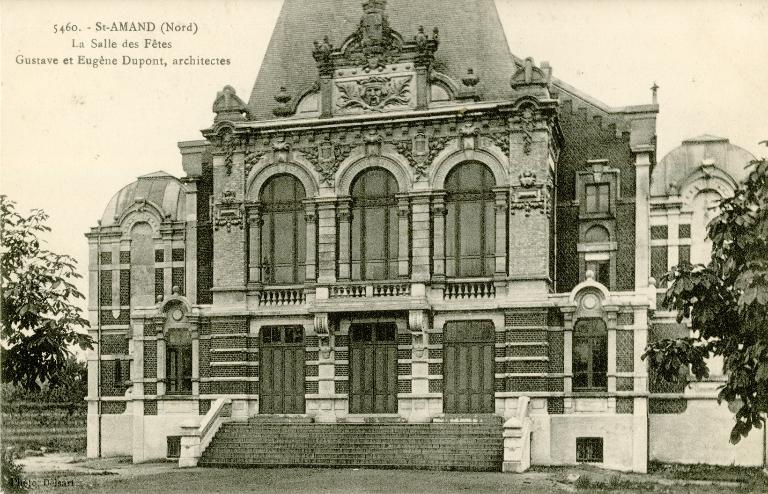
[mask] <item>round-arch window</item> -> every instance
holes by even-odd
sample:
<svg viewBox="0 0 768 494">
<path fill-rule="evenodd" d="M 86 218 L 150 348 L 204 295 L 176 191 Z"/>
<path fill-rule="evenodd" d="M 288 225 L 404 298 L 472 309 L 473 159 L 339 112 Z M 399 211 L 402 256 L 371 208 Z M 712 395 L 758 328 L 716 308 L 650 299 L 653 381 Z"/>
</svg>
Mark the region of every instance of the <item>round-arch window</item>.
<svg viewBox="0 0 768 494">
<path fill-rule="evenodd" d="M 494 204 L 495 200 L 493 190 L 495 180 L 489 168 L 481 163 L 467 163 L 456 166 L 449 174 L 445 182 L 447 208 L 446 227 L 446 275 L 450 277 L 471 277 L 492 276 L 495 269 L 495 246 L 496 230 Z"/>
<path fill-rule="evenodd" d="M 358 280 L 380 280 L 398 278 L 398 259 L 399 237 L 397 206 L 398 185 L 393 175 L 383 168 L 371 168 L 360 174 L 355 180 L 352 186 L 351 260 L 352 278 Z"/>
<path fill-rule="evenodd" d="M 306 232 L 303 200 L 305 196 L 305 190 L 301 182 L 293 175 L 279 175 L 270 179 L 261 190 L 260 199 L 263 209 L 263 223 L 261 233 L 261 261 L 262 279 L 265 283 L 276 284 L 292 284 L 303 283 L 305 276 L 306 246 Z"/>
<path fill-rule="evenodd" d="M 610 241 L 610 235 L 607 229 L 600 225 L 595 225 L 588 229 L 585 235 L 585 241 L 589 243 L 606 243 Z"/>
</svg>

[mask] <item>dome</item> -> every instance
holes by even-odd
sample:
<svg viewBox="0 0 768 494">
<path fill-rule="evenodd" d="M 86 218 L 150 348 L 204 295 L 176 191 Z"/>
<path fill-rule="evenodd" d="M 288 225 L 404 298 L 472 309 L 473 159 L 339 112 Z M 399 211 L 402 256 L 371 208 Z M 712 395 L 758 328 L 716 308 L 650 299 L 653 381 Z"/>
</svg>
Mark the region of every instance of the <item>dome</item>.
<svg viewBox="0 0 768 494">
<path fill-rule="evenodd" d="M 160 171 L 141 176 L 134 182 L 124 187 L 111 198 L 102 216 L 102 226 L 109 226 L 116 225 L 119 221 L 121 216 L 134 204 L 138 202 L 146 202 L 155 206 L 161 213 L 164 219 L 175 221 L 185 219 L 185 188 L 181 181 L 166 172 Z"/>
<path fill-rule="evenodd" d="M 671 190 L 679 192 L 689 177 L 704 167 L 714 167 L 723 172 L 732 179 L 734 183 L 739 183 L 747 174 L 746 167 L 755 157 L 748 151 L 730 143 L 727 138 L 719 137 L 705 134 L 697 137 L 684 140 L 681 145 L 671 151 L 659 161 L 653 172 L 651 179 L 651 196 L 663 196 L 670 195 Z"/>
</svg>

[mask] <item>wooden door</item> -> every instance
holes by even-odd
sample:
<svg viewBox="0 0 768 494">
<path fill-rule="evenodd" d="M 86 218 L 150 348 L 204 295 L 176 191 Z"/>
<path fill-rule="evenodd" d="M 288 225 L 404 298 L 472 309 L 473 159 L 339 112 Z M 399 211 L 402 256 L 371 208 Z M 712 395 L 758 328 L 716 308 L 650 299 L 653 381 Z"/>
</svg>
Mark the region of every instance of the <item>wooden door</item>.
<svg viewBox="0 0 768 494">
<path fill-rule="evenodd" d="M 495 337 L 493 321 L 456 321 L 446 323 L 444 330 L 444 377 L 443 408 L 445 413 L 491 413 L 495 412 L 494 399 L 494 349 Z"/>
<path fill-rule="evenodd" d="M 397 413 L 397 345 L 396 340 L 397 328 L 395 323 L 371 323 L 369 324 L 353 324 L 350 328 L 350 370 L 349 409 L 350 413 Z"/>
<path fill-rule="evenodd" d="M 305 363 L 303 331 L 302 326 L 269 326 L 261 328 L 260 371 L 260 413 L 267 414 L 300 414 L 305 412 L 304 389 L 304 367 Z"/>
</svg>

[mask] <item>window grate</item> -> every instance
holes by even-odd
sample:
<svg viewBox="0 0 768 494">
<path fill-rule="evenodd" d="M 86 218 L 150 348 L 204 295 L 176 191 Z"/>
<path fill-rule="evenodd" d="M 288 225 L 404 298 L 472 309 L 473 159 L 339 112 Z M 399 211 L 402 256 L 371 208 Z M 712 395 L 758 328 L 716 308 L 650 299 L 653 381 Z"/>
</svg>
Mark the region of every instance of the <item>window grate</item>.
<svg viewBox="0 0 768 494">
<path fill-rule="evenodd" d="M 181 436 L 167 436 L 167 458 L 180 458 L 181 442 Z"/>
<path fill-rule="evenodd" d="M 576 458 L 577 462 L 592 463 L 603 463 L 603 438 L 599 437 L 576 437 Z"/>
</svg>

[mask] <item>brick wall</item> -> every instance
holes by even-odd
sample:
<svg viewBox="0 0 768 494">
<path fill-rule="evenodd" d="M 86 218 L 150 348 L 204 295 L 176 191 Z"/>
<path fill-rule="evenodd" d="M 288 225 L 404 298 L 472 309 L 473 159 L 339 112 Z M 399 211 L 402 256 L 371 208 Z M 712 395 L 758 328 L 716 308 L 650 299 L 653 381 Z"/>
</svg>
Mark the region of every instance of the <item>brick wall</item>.
<svg viewBox="0 0 768 494">
<path fill-rule="evenodd" d="M 609 167 L 619 169 L 621 197 L 628 200 L 617 205 L 616 218 L 618 250 L 616 270 L 618 291 L 634 288 L 634 268 L 635 240 L 634 223 L 635 171 L 629 144 L 629 133 L 623 133 L 617 138 L 615 125 L 608 123 L 609 116 L 594 109 L 588 110 L 595 113 L 588 115 L 586 102 L 575 102 L 571 95 L 564 93 L 560 95 L 563 99 L 559 119 L 566 143 L 561 152 L 557 178 L 558 228 L 557 292 L 567 292 L 580 282 L 578 278 L 578 267 L 573 261 L 577 258 L 576 245 L 578 241 L 578 209 L 572 202 L 576 199 L 576 172 L 586 167 L 586 161 L 593 159 L 609 159 Z M 582 105 L 584 109 L 573 107 Z"/>
</svg>

